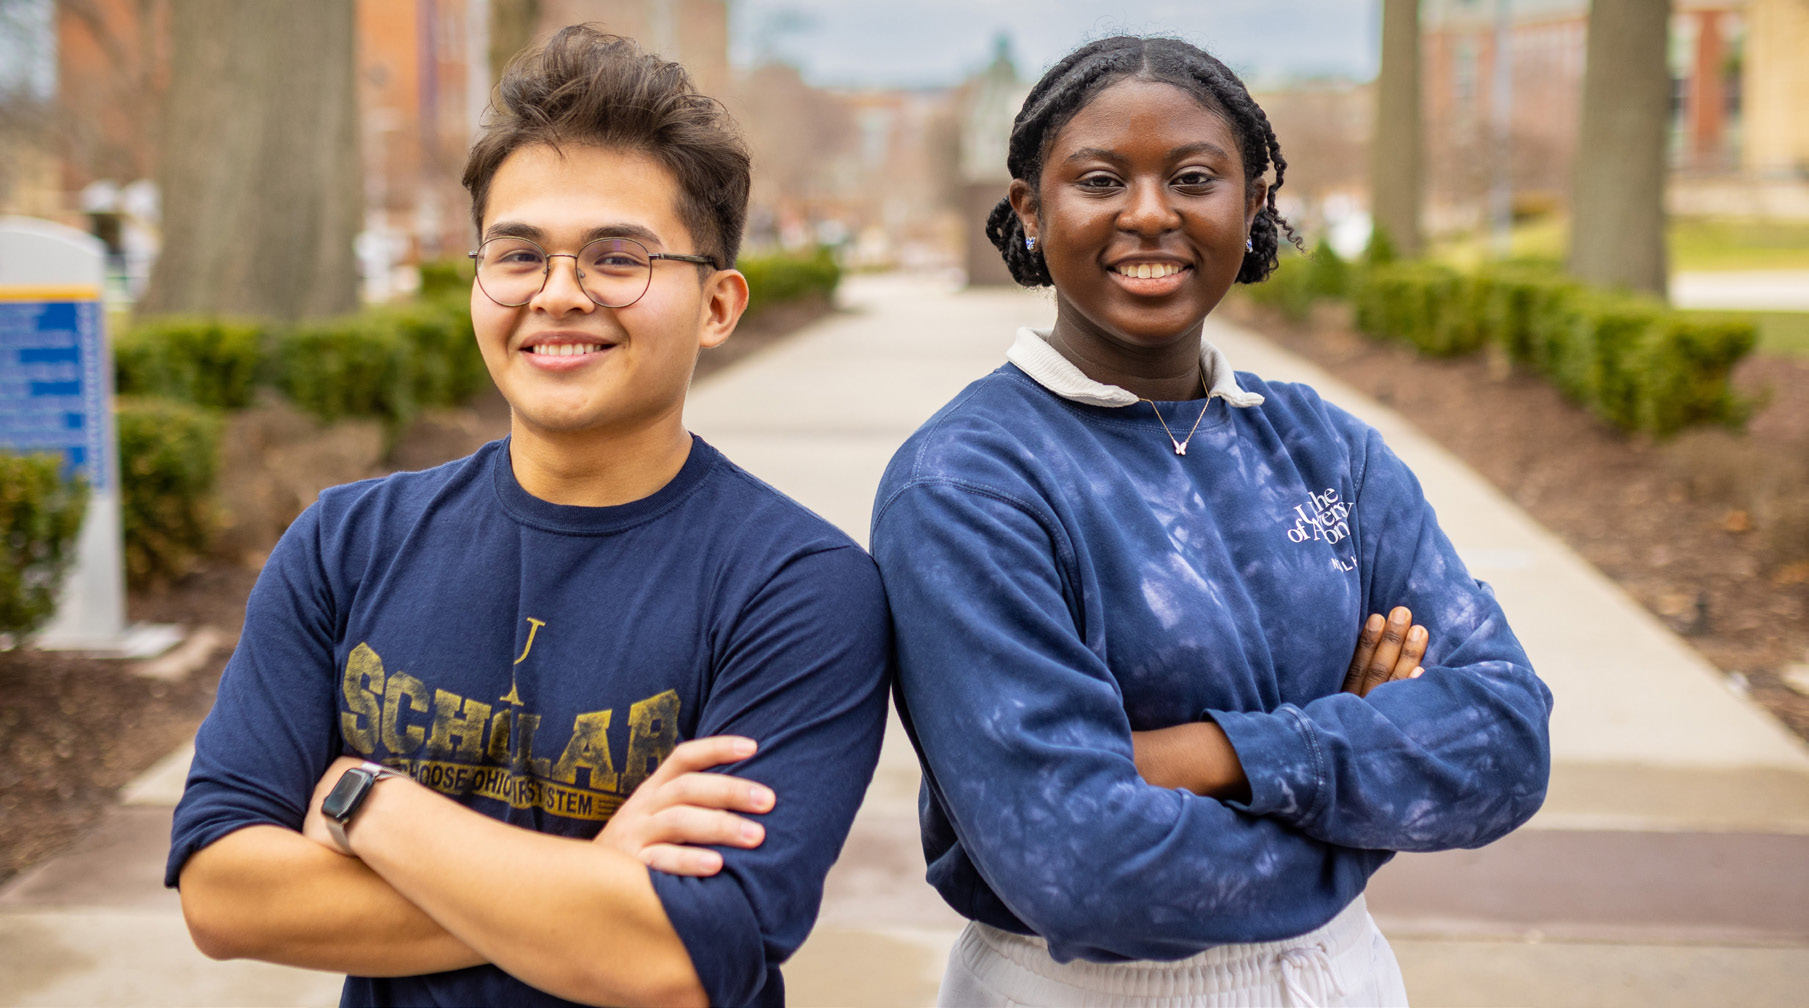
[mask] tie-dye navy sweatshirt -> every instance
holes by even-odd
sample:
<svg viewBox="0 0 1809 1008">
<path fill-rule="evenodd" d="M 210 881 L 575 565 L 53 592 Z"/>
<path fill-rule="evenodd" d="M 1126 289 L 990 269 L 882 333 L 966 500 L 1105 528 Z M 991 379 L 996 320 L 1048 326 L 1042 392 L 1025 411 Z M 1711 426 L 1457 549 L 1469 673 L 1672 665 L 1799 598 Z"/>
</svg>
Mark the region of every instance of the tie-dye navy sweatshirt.
<svg viewBox="0 0 1809 1008">
<path fill-rule="evenodd" d="M 1216 944 L 1285 939 L 1323 924 L 1354 898 L 1393 851 L 1479 846 L 1504 835 L 1536 812 L 1547 788 L 1549 692 L 1534 674 L 1491 591 L 1467 573 L 1413 476 L 1374 430 L 1304 387 L 1234 374 L 1216 349 L 1204 347 L 1213 394 L 1185 454 L 1176 454 L 1149 403 L 1094 405 L 1129 393 L 1091 382 L 1024 330 L 1010 363 L 973 383 L 918 430 L 895 456 L 878 489 L 871 540 L 894 616 L 901 708 L 925 770 L 921 820 L 929 880 L 962 915 L 1008 930 L 1043 936 L 1057 960 L 1174 959 Z M 1217 721 L 1232 742 L 1252 786 L 1248 805 L 1147 785 L 1133 766 L 1131 733 L 1203 719 Z M 1362 618 L 1404 604 L 1431 633 L 1423 677 L 1384 684 L 1363 697 L 1340 691 Z M 1198 401 L 1159 404 L 1178 437 L 1202 406 Z"/>
</svg>

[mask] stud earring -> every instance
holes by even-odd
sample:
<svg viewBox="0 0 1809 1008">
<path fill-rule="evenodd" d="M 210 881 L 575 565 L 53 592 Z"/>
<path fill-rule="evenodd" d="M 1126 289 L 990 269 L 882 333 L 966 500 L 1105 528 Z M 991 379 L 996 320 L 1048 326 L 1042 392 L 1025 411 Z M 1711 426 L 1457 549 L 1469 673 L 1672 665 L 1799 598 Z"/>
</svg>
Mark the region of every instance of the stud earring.
<svg viewBox="0 0 1809 1008">
<path fill-rule="evenodd" d="M 1033 236 L 1027 236 L 1025 239 L 1025 247 L 1027 251 L 1034 251 L 1036 246 L 1036 238 Z"/>
<path fill-rule="evenodd" d="M 1249 253 L 1254 251 L 1253 242 L 1252 238 L 1247 237 L 1246 242 L 1246 252 Z"/>
</svg>

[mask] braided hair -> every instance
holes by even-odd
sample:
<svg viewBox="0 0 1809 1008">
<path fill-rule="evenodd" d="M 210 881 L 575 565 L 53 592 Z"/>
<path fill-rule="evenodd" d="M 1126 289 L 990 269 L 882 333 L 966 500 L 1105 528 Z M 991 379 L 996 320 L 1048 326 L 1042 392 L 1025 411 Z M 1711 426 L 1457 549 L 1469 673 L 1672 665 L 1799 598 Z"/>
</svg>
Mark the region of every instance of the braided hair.
<svg viewBox="0 0 1809 1008">
<path fill-rule="evenodd" d="M 1183 40 L 1161 37 L 1119 36 L 1092 42 L 1074 51 L 1048 70 L 1029 93 L 1012 127 L 1006 164 L 1013 178 L 1026 181 L 1035 193 L 1049 145 L 1062 128 L 1100 92 L 1126 77 L 1170 84 L 1194 95 L 1204 107 L 1223 115 L 1237 136 L 1247 186 L 1257 186 L 1272 163 L 1276 175 L 1249 233 L 1252 249 L 1246 252 L 1235 280 L 1241 283 L 1259 283 L 1276 268 L 1280 233 L 1302 248 L 1299 237 L 1276 208 L 1276 192 L 1281 186 L 1287 165 L 1268 119 L 1237 76 L 1219 60 Z M 1053 284 L 1041 251 L 1026 248 L 1024 228 L 1008 199 L 1001 199 L 987 218 L 986 231 L 1017 283 L 1028 288 Z"/>
</svg>

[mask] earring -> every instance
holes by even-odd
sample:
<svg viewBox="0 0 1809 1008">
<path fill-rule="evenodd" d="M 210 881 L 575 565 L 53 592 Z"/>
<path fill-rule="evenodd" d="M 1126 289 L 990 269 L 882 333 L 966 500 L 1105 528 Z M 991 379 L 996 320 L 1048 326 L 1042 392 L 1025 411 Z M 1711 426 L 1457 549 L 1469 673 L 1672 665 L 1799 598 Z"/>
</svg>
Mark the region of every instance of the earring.
<svg viewBox="0 0 1809 1008">
<path fill-rule="evenodd" d="M 1033 236 L 1027 236 L 1025 239 L 1025 250 L 1034 252 L 1036 245 L 1036 238 Z"/>
<path fill-rule="evenodd" d="M 1247 237 L 1246 242 L 1246 252 L 1249 253 L 1254 251 L 1253 242 L 1252 238 Z"/>
</svg>

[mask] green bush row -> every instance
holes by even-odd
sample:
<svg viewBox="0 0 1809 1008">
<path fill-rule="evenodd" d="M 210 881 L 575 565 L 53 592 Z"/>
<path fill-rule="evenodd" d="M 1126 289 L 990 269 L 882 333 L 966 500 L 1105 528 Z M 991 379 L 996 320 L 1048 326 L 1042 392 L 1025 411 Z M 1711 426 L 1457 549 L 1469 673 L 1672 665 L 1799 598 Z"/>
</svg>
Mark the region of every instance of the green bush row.
<svg viewBox="0 0 1809 1008">
<path fill-rule="evenodd" d="M 60 476 L 60 457 L 46 454 L 23 456 L 0 453 L 0 547 L 0 633 L 19 638 L 38 629 L 54 615 L 57 593 L 76 552 L 76 543 L 88 497 L 80 483 L 65 483 Z"/>
<path fill-rule="evenodd" d="M 327 422 L 347 416 L 376 416 L 402 422 L 422 407 L 459 404 L 481 388 L 487 376 L 474 340 L 466 306 L 450 297 L 436 297 L 408 305 L 378 307 L 345 317 L 280 326 L 245 321 L 162 316 L 138 322 L 115 340 L 115 381 L 121 395 L 162 397 L 217 409 L 238 409 L 250 404 L 257 385 L 273 386 Z"/>
<path fill-rule="evenodd" d="M 1314 303 L 1320 300 L 1343 298 L 1349 295 L 1352 281 L 1352 267 L 1328 245 L 1322 243 L 1305 255 L 1293 253 L 1290 246 L 1284 245 L 1277 269 L 1264 281 L 1244 288 L 1252 300 L 1275 308 L 1290 320 L 1301 321 L 1307 318 Z"/>
<path fill-rule="evenodd" d="M 277 376 L 273 384 L 295 403 L 324 421 L 361 416 L 379 417 L 399 425 L 425 407 L 455 405 L 468 399 L 489 380 L 464 304 L 437 300 L 402 306 L 374 308 L 353 316 L 298 324 L 287 331 L 275 350 Z"/>
<path fill-rule="evenodd" d="M 1432 262 L 1402 261 L 1378 264 L 1362 271 L 1354 293 L 1356 325 L 1371 337 L 1404 342 L 1431 356 L 1454 356 L 1493 346 L 1511 362 L 1546 376 L 1568 397 L 1620 429 L 1665 437 L 1691 425 L 1742 422 L 1748 407 L 1730 387 L 1731 370 L 1756 342 L 1756 322 L 1749 317 L 1677 311 L 1652 298 L 1588 288 L 1542 265 L 1509 263 L 1466 274 Z"/>
<path fill-rule="evenodd" d="M 751 298 L 746 312 L 750 316 L 771 305 L 815 297 L 830 298 L 839 282 L 841 270 L 828 248 L 819 248 L 807 253 L 777 253 L 741 256 L 735 267 L 747 277 Z"/>
</svg>

